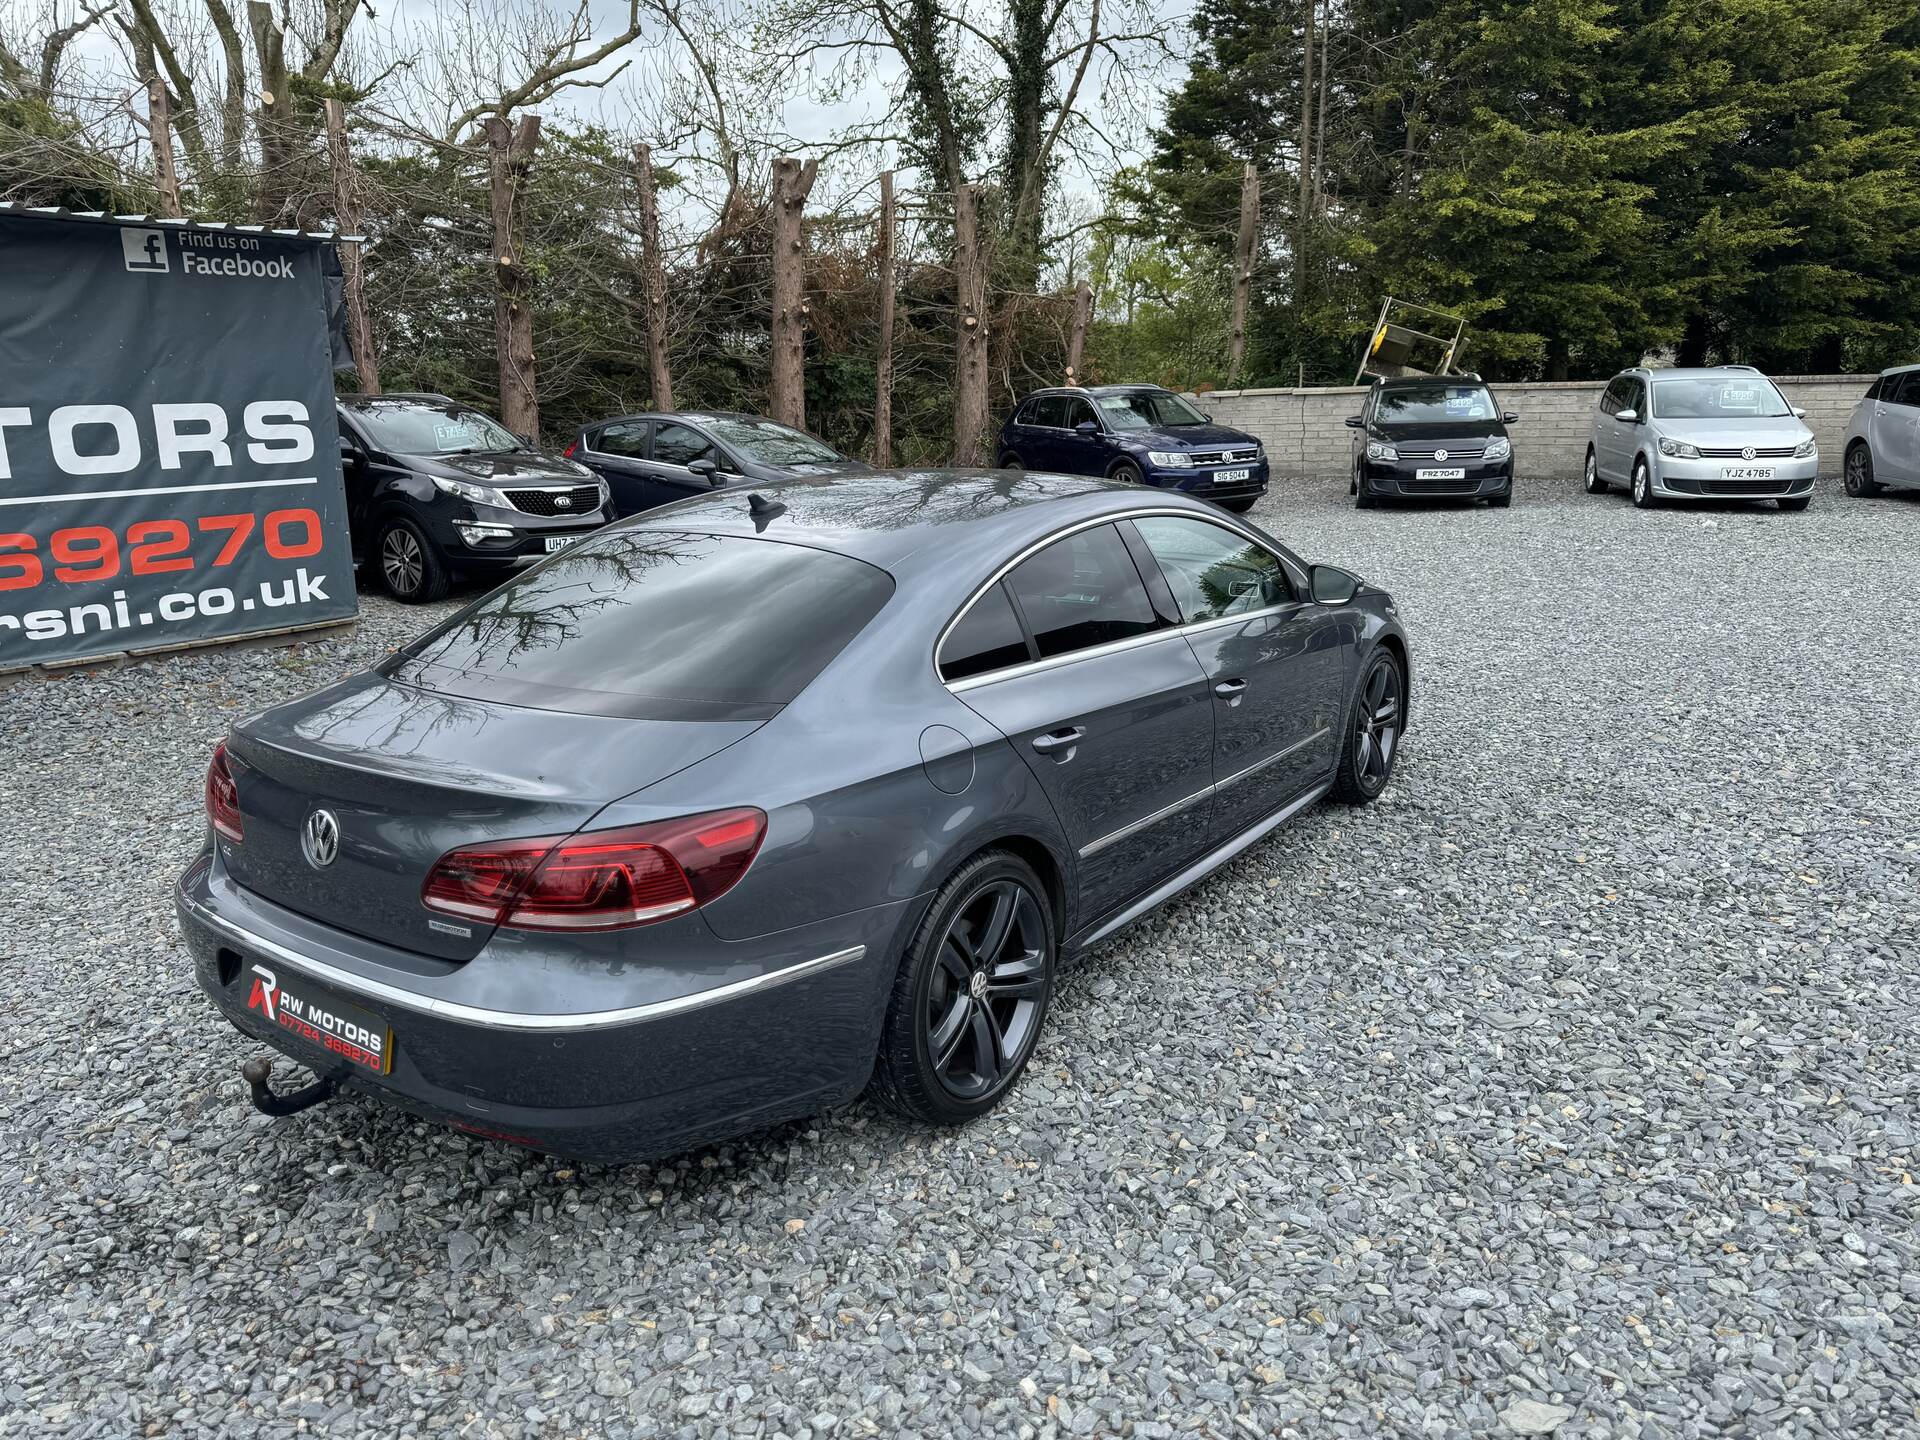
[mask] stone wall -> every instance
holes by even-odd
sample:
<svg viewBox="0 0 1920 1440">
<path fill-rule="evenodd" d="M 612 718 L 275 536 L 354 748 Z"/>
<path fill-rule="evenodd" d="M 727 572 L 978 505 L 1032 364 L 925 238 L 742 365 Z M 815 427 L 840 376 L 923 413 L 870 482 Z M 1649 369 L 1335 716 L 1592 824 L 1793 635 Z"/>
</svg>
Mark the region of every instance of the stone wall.
<svg viewBox="0 0 1920 1440">
<path fill-rule="evenodd" d="M 1215 391 L 1197 397 L 1200 408 L 1218 421 L 1257 436 L 1265 445 L 1276 477 L 1288 474 L 1345 474 L 1351 463 L 1351 432 L 1342 423 L 1346 416 L 1359 413 L 1364 387 Z M 1521 476 L 1578 476 L 1605 381 L 1494 385 L 1496 401 L 1522 417 L 1511 427 Z M 1841 444 L 1848 418 L 1873 376 L 1773 376 L 1790 403 L 1804 408 L 1819 444 L 1823 472 L 1838 473 L 1842 458 Z"/>
</svg>

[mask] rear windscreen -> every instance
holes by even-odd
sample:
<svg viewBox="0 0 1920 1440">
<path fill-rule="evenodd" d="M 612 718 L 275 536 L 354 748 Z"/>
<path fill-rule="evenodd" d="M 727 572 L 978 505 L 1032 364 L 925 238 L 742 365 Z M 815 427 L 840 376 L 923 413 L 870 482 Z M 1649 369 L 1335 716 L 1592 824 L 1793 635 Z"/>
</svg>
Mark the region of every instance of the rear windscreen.
<svg viewBox="0 0 1920 1440">
<path fill-rule="evenodd" d="M 858 560 L 810 548 L 753 538 L 634 529 L 604 533 L 555 558 L 475 603 L 403 650 L 381 670 L 395 681 L 434 691 L 537 708 L 653 719 L 765 719 L 793 699 L 887 602 L 894 584 L 888 573 Z"/>
</svg>

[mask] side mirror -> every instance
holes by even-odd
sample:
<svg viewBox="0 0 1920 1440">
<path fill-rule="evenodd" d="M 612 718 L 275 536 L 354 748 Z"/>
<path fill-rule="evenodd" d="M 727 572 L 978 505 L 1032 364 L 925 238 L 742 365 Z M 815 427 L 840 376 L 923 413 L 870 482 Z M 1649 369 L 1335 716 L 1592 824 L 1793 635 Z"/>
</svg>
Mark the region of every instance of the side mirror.
<svg viewBox="0 0 1920 1440">
<path fill-rule="evenodd" d="M 1336 567 L 1325 565 L 1311 566 L 1309 578 L 1312 597 L 1316 603 L 1332 606 L 1344 605 L 1352 601 L 1359 587 L 1359 580 L 1350 573 Z"/>
<path fill-rule="evenodd" d="M 1517 412 L 1509 411 L 1504 411 L 1501 418 L 1503 424 L 1513 424 L 1521 418 Z"/>
<path fill-rule="evenodd" d="M 1362 417 L 1358 415 L 1352 415 L 1345 418 L 1344 423 L 1347 428 L 1356 429 L 1364 429 L 1364 421 Z"/>
<path fill-rule="evenodd" d="M 339 438 L 339 457 L 343 470 L 352 470 L 358 468 L 364 461 L 364 454 L 350 437 L 342 434 Z"/>
<path fill-rule="evenodd" d="M 1093 435 L 1099 433 L 1099 425 L 1093 420 L 1082 420 L 1076 424 L 1074 428 L 1076 432 L 1082 435 Z"/>
<path fill-rule="evenodd" d="M 718 467 L 713 460 L 705 458 L 692 460 L 686 467 L 690 474 L 705 481 L 711 488 L 718 488 L 720 482 L 718 478 Z"/>
<path fill-rule="evenodd" d="M 1212 423 L 1215 417 L 1210 413 L 1203 413 L 1201 418 L 1208 423 Z"/>
<path fill-rule="evenodd" d="M 1807 413 L 1805 409 L 1794 405 L 1791 410 L 1794 417 L 1804 419 Z"/>
<path fill-rule="evenodd" d="M 1622 422 L 1635 422 L 1638 418 L 1637 411 L 1631 408 L 1616 411 L 1613 418 Z"/>
</svg>

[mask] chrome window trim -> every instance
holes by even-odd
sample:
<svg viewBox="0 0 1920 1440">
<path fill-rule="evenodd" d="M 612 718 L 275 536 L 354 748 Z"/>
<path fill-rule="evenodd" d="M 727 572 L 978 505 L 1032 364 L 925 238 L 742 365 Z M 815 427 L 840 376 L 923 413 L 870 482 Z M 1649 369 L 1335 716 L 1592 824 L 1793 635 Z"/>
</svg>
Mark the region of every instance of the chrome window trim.
<svg viewBox="0 0 1920 1440">
<path fill-rule="evenodd" d="M 1218 626 L 1250 620 L 1312 601 L 1295 598 L 1257 611 L 1166 627 L 1137 636 L 950 681 L 940 677 L 941 653 L 948 636 L 979 600 L 1022 562 L 1056 542 L 1086 529 L 1141 518 L 1169 517 L 1216 525 L 1271 553 L 1296 590 L 1303 590 L 1307 580 L 1261 537 L 1225 518 L 1172 507 L 1129 510 L 1077 521 L 1027 546 L 999 567 L 962 604 L 938 634 L 932 656 L 935 675 L 955 694 L 994 682 L 1128 649 L 1175 634 L 1189 634 Z"/>
<path fill-rule="evenodd" d="M 479 1007 L 423 995 L 380 981 L 360 976 L 301 953 L 239 925 L 181 892 L 179 902 L 199 919 L 238 942 L 293 967 L 304 976 L 354 995 L 367 997 L 434 1018 L 508 1031 L 535 1032 L 594 1030 L 675 1016 L 780 986 L 863 958 L 866 946 L 857 945 L 760 975 L 661 1001 L 616 1009 L 566 1014 L 536 1014 Z"/>
</svg>

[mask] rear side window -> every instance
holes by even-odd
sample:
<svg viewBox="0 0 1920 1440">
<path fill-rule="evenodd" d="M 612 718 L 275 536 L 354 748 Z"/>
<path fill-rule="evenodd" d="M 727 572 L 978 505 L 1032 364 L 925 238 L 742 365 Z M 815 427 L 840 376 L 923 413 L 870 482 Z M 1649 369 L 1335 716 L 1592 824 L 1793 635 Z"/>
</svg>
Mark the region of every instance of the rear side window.
<svg viewBox="0 0 1920 1440">
<path fill-rule="evenodd" d="M 1920 407 L 1920 371 L 1907 371 L 1885 379 L 1883 397 L 1886 403 Z"/>
<path fill-rule="evenodd" d="M 1041 396 L 1032 401 L 1032 411 L 1025 423 L 1035 426 L 1061 428 L 1064 424 L 1066 397 L 1058 396 Z"/>
<path fill-rule="evenodd" d="M 1029 661 L 1033 658 L 1003 585 L 997 584 L 979 596 L 948 633 L 940 648 L 940 674 L 949 683 Z"/>
<path fill-rule="evenodd" d="M 592 449 L 602 453 L 643 460 L 646 453 L 647 421 L 618 423 L 606 426 L 596 434 L 592 441 Z"/>
<path fill-rule="evenodd" d="M 381 670 L 396 681 L 434 692 L 558 711 L 667 720 L 766 719 L 795 697 L 884 605 L 894 589 L 890 575 L 861 561 L 810 548 L 752 538 L 640 529 L 601 533 L 485 597 L 403 650 Z"/>
<path fill-rule="evenodd" d="M 1877 378 L 1870 386 L 1862 399 L 1869 400 L 1874 400 L 1880 397 L 1883 381 Z"/>
<path fill-rule="evenodd" d="M 1046 547 L 1016 567 L 1006 579 L 1043 659 L 1148 633 L 1161 624 L 1124 542 L 1110 524 L 1076 532 Z"/>
</svg>

